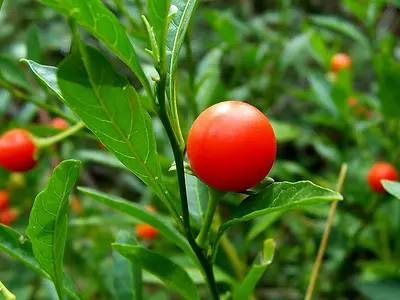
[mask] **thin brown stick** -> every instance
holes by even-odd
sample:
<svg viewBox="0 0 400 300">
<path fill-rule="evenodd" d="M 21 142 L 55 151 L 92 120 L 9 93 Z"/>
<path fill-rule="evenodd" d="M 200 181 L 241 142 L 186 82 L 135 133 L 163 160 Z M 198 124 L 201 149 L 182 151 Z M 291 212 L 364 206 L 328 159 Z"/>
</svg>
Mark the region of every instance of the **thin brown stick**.
<svg viewBox="0 0 400 300">
<path fill-rule="evenodd" d="M 330 232 L 333 222 L 337 207 L 338 201 L 334 201 L 331 205 L 325 230 L 321 241 L 316 259 L 314 265 L 311 277 L 305 298 L 305 300 L 311 300 L 313 291 L 315 287 L 318 275 L 319 270 L 321 266 L 323 258 L 326 248 L 329 237 Z M 348 166 L 345 162 L 341 168 L 336 188 L 336 192 L 341 192 L 344 181 L 347 173 Z"/>
</svg>

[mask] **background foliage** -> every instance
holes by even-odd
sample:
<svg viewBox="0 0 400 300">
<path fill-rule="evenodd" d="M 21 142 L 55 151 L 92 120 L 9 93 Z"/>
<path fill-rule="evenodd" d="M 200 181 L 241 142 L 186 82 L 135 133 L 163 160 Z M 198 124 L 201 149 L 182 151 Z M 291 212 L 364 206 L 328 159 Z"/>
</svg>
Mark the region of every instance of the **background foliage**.
<svg viewBox="0 0 400 300">
<path fill-rule="evenodd" d="M 368 169 L 377 160 L 389 161 L 400 167 L 400 103 L 397 91 L 400 83 L 400 49 L 398 44 L 400 3 L 394 0 L 293 1 L 222 0 L 218 1 L 201 1 L 189 30 L 191 52 L 185 43 L 182 49 L 178 82 L 179 114 L 184 137 L 197 114 L 210 105 L 228 99 L 247 101 L 262 110 L 271 120 L 278 139 L 278 157 L 270 176 L 277 180 L 294 181 L 308 179 L 322 186 L 334 188 L 342 162 L 349 162 L 349 169 L 343 189 L 344 201 L 340 203 L 318 283 L 315 299 L 397 299 L 400 292 L 400 243 L 397 236 L 400 229 L 400 202 L 391 195 L 376 195 L 368 187 L 366 179 Z M 74 24 L 52 9 L 32 0 L 6 0 L 0 12 L 0 131 L 16 127 L 26 127 L 42 137 L 58 131 L 46 126 L 54 115 L 52 110 L 43 110 L 26 99 L 46 103 L 54 96 L 29 71 L 19 60 L 25 58 L 48 65 L 58 65 L 69 51 L 73 36 Z M 233 227 L 227 232 L 242 261 L 252 263 L 267 238 L 273 238 L 277 245 L 274 259 L 257 288 L 257 299 L 301 299 L 306 288 L 328 213 L 329 203 L 284 213 L 277 212 Z M 95 201 L 90 192 L 72 193 L 70 198 L 82 205 L 70 214 L 64 264 L 65 270 L 74 280 L 84 299 L 129 299 L 124 293 L 130 291 L 117 286 L 110 275 L 126 272 L 128 277 L 129 270 L 113 267 L 121 252 L 110 246 L 117 238 L 134 246 L 136 241 L 126 241 L 138 220 L 127 218 Z M 151 204 L 158 208 L 160 215 L 168 219 L 159 198 L 130 173 L 109 153 L 99 148 L 97 140 L 87 133 L 82 133 L 73 139 L 66 140 L 42 159 L 38 168 L 24 175 L 12 174 L 0 169 L 0 187 L 11 190 L 12 205 L 18 210 L 19 218 L 12 228 L 24 233 L 34 198 L 44 187 L 51 170 L 60 160 L 73 158 L 83 161 L 79 184 L 128 199 L 139 204 Z M 19 299 L 56 299 L 56 293 L 52 284 L 15 260 L 0 253 L 0 277 Z M 144 78 L 154 76 L 151 57 L 143 50 L 150 47 L 140 15 L 146 7 L 139 1 L 103 1 L 126 27 L 137 55 L 145 70 Z M 178 189 L 174 174 L 168 171 L 173 158 L 162 124 L 154 118 L 153 123 L 161 165 L 166 185 L 174 196 Z M 202 283 L 202 276 L 176 246 L 176 241 L 161 236 L 153 242 L 145 242 L 152 251 L 161 253 L 184 266 L 196 283 Z M 148 271 L 142 276 L 145 282 L 144 299 L 174 299 L 170 292 Z M 84 30 L 78 30 L 84 40 L 105 50 L 112 64 L 139 89 L 140 83 L 116 57 Z M 216 276 L 221 289 L 233 282 L 234 272 L 225 254 L 220 251 Z M 330 69 L 330 59 L 337 52 L 349 53 L 353 62 L 352 70 L 339 72 L 334 79 Z M 229 194 L 222 203 L 221 215 L 226 218 L 241 199 Z M 141 94 L 137 96 L 149 112 L 152 108 L 150 102 Z M 99 58 L 93 66 L 93 74 L 106 63 Z M 73 114 L 59 102 L 63 114 L 72 121 Z M 188 189 L 202 189 L 188 176 Z M 347 104 L 349 96 L 357 98 L 357 105 L 353 107 Z M 119 233 L 123 228 L 128 234 Z"/>
</svg>

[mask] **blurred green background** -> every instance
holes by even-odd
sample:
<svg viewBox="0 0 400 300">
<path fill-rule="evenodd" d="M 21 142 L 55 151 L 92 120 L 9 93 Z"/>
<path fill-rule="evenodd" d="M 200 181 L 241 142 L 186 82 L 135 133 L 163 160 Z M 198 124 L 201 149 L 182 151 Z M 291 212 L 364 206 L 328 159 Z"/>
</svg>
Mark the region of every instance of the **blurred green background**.
<svg viewBox="0 0 400 300">
<path fill-rule="evenodd" d="M 400 170 L 400 43 L 400 0 L 381 0 L 301 1 L 211 0 L 200 2 L 195 19 L 189 31 L 191 51 L 186 47 L 182 49 L 178 82 L 181 122 L 185 136 L 196 116 L 209 105 L 225 100 L 241 100 L 253 104 L 271 119 L 278 141 L 278 156 L 270 176 L 279 181 L 309 179 L 320 185 L 334 188 L 341 164 L 347 161 L 349 168 L 343 191 L 345 200 L 339 205 L 314 299 L 353 299 L 396 300 L 400 298 L 400 202 L 389 195 L 373 193 L 367 184 L 367 173 L 373 162 L 381 160 L 391 162 Z M 0 15 L 0 134 L 9 128 L 26 127 L 39 136 L 58 132 L 46 125 L 56 115 L 33 104 L 31 99 L 43 103 L 54 97 L 29 72 L 27 67 L 18 61 L 23 57 L 48 65 L 57 65 L 70 50 L 71 32 L 67 20 L 55 11 L 33 0 L 5 0 Z M 266 238 L 273 238 L 277 244 L 275 259 L 257 287 L 257 299 L 302 299 L 306 288 L 329 210 L 329 204 L 284 214 L 261 217 L 230 230 L 228 234 L 243 261 L 251 263 Z M 0 189 L 10 190 L 12 204 L 19 216 L 13 227 L 23 234 L 34 198 L 43 188 L 53 166 L 62 159 L 76 158 L 85 162 L 79 185 L 92 187 L 145 204 L 151 204 L 164 214 L 158 199 L 139 180 L 124 169 L 112 155 L 102 149 L 90 134 L 84 133 L 50 150 L 36 169 L 24 175 L 11 174 L 0 168 Z M 111 246 L 121 228 L 135 235 L 133 220 L 124 217 L 76 193 L 71 201 L 80 201 L 71 212 L 65 260 L 65 267 L 86 299 L 115 299 L 115 292 L 110 278 L 112 261 Z M 52 284 L 21 264 L 0 253 L 0 279 L 21 299 L 57 299 Z M 140 1 L 124 0 L 125 10 L 121 10 L 120 1 L 104 1 L 126 27 L 147 74 L 154 72 L 151 59 L 144 51 L 149 45 L 140 16 L 146 8 Z M 175 177 L 168 170 L 173 159 L 167 138 L 159 121 L 153 119 L 163 169 L 172 193 L 177 193 Z M 178 299 L 149 274 L 145 274 L 145 299 Z M 161 237 L 145 244 L 190 267 L 189 263 L 175 246 Z M 331 57 L 343 51 L 352 58 L 352 68 L 335 73 L 331 72 Z M 220 289 L 226 289 L 225 275 L 234 276 L 226 258 L 222 253 L 216 263 L 221 270 Z M 221 212 L 224 217 L 240 199 L 229 194 L 222 204 Z M 113 57 L 114 65 L 138 87 L 138 82 L 118 59 Z M 83 39 L 104 49 L 92 36 L 82 30 Z M 72 118 L 73 114 L 60 104 L 64 113 Z M 356 99 L 355 106 L 348 103 L 349 96 Z M 202 282 L 200 274 L 193 271 L 193 277 Z"/>
</svg>

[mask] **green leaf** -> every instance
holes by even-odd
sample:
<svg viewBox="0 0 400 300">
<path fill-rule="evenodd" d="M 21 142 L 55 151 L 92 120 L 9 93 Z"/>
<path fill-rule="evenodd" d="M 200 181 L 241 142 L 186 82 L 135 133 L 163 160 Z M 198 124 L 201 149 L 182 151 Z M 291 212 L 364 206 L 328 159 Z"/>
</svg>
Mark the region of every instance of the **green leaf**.
<svg viewBox="0 0 400 300">
<path fill-rule="evenodd" d="M 310 44 L 310 32 L 306 32 L 301 34 L 300 34 L 292 39 L 286 44 L 280 59 L 281 60 L 280 65 L 280 66 L 282 70 L 286 70 L 290 65 L 294 63 L 300 58 L 301 58 L 304 53 L 307 49 L 309 44 Z"/>
<path fill-rule="evenodd" d="M 30 268 L 34 271 L 39 275 L 46 278 L 50 279 L 50 277 L 46 271 L 42 268 L 35 258 L 33 253 L 32 246 L 31 242 L 22 235 L 16 231 L 9 227 L 0 224 L 0 250 Z M 73 299 L 77 300 L 81 299 L 77 290 L 74 284 L 70 278 L 64 273 L 64 289 Z"/>
<path fill-rule="evenodd" d="M 154 30 L 158 44 L 161 51 L 165 51 L 165 38 L 167 30 L 167 22 L 169 10 L 170 8 L 171 0 L 147 0 L 147 6 L 149 22 L 152 26 Z"/>
<path fill-rule="evenodd" d="M 37 78 L 51 90 L 56 94 L 59 99 L 63 101 L 63 98 L 61 94 L 61 91 L 57 83 L 57 75 L 56 77 L 57 68 L 55 67 L 42 65 L 35 62 L 31 60 L 25 59 L 23 59 L 20 61 L 28 65 L 30 69 Z"/>
<path fill-rule="evenodd" d="M 295 140 L 300 134 L 300 129 L 298 126 L 288 123 L 269 119 L 274 131 L 277 141 L 277 143 L 286 143 Z"/>
<path fill-rule="evenodd" d="M 103 193 L 87 188 L 79 187 L 78 190 L 83 193 L 92 197 L 96 200 L 110 207 L 134 218 L 144 223 L 149 224 L 157 229 L 163 236 L 171 241 L 179 247 L 198 265 L 198 261 L 188 242 L 170 223 L 159 215 L 147 211 L 144 207 L 121 198 Z"/>
<path fill-rule="evenodd" d="M 38 0 L 44 4 L 47 5 L 69 17 L 73 18 L 82 26 L 86 29 L 104 44 L 108 48 L 118 56 L 136 75 L 149 95 L 152 95 L 152 90 L 148 81 L 140 65 L 134 49 L 126 33 L 124 28 L 115 15 L 110 12 L 100 0 L 87 0 L 83 1 L 69 0 Z"/>
<path fill-rule="evenodd" d="M 398 182 L 386 180 L 381 180 L 382 184 L 386 191 L 395 197 L 400 200 L 400 183 Z"/>
<path fill-rule="evenodd" d="M 332 99 L 330 94 L 331 92 L 331 87 L 329 83 L 322 75 L 314 73 L 310 73 L 308 76 L 308 79 L 310 83 L 315 97 L 315 101 L 332 114 L 336 116 L 338 115 L 338 112 Z"/>
<path fill-rule="evenodd" d="M 204 10 L 203 13 L 207 21 L 213 28 L 217 33 L 222 41 L 226 42 L 230 47 L 235 46 L 239 43 L 238 30 L 234 27 L 233 17 L 232 15 L 215 10 Z"/>
<path fill-rule="evenodd" d="M 0 55 L 0 79 L 3 78 L 8 82 L 21 88 L 28 89 L 26 90 L 31 90 L 31 85 L 27 79 L 24 73 L 20 68 L 16 62 L 15 62 L 11 59 L 7 57 Z"/>
<path fill-rule="evenodd" d="M 377 56 L 377 60 L 375 66 L 378 79 L 378 85 L 379 89 L 378 93 L 381 104 L 382 112 L 387 119 L 398 119 L 400 115 L 400 103 L 398 100 L 398 96 L 396 92 L 397 89 L 400 84 L 400 64 L 395 60 L 391 58 L 386 54 L 381 54 L 383 55 Z"/>
<path fill-rule="evenodd" d="M 320 187 L 309 181 L 300 181 L 295 183 L 285 182 L 280 182 L 271 184 L 263 191 L 257 194 L 250 196 L 241 202 L 241 204 L 233 211 L 232 215 L 222 226 L 222 228 L 226 228 L 235 224 L 247 221 L 257 216 L 264 215 L 271 213 L 303 207 L 307 205 L 319 204 L 325 202 L 342 200 L 343 199 L 342 195 L 331 190 Z"/>
<path fill-rule="evenodd" d="M 254 223 L 250 229 L 246 236 L 246 242 L 249 243 L 257 237 L 262 233 L 265 233 L 267 229 L 281 217 L 284 213 L 285 212 L 281 211 L 279 212 L 271 213 L 267 215 L 259 217 L 254 220 Z"/>
<path fill-rule="evenodd" d="M 186 187 L 188 200 L 189 211 L 191 215 L 196 221 L 198 223 L 199 227 L 202 226 L 203 221 L 207 207 L 209 196 L 209 190 L 206 184 L 201 181 L 195 176 L 187 175 L 185 174 L 186 183 Z"/>
<path fill-rule="evenodd" d="M 28 27 L 27 34 L 26 46 L 27 50 L 27 59 L 29 59 L 35 61 L 41 61 L 41 47 L 39 37 L 38 29 L 36 25 L 34 24 Z"/>
<path fill-rule="evenodd" d="M 167 55 L 167 92 L 169 101 L 171 102 L 175 101 L 176 97 L 175 82 L 177 67 L 178 69 L 179 56 L 190 21 L 194 13 L 198 0 L 172 0 L 171 3 L 173 5 L 177 8 L 177 12 L 170 22 L 168 31 L 167 36 L 166 51 Z"/>
<path fill-rule="evenodd" d="M 368 50 L 370 46 L 369 45 L 368 38 L 354 25 L 350 23 L 343 19 L 335 17 L 327 16 L 315 16 L 311 18 L 311 21 L 317 25 L 331 29 L 351 38 L 355 41 L 359 43 L 362 48 Z"/>
<path fill-rule="evenodd" d="M 236 288 L 234 300 L 235 299 L 239 300 L 244 299 L 249 299 L 253 292 L 255 287 L 258 282 L 262 277 L 268 267 L 272 262 L 275 250 L 275 242 L 271 239 L 269 239 L 264 242 L 264 248 L 262 252 L 258 256 L 253 263 L 250 269 L 242 283 Z"/>
<path fill-rule="evenodd" d="M 77 159 L 81 160 L 83 162 L 90 162 L 105 165 L 111 167 L 120 169 L 125 170 L 129 170 L 118 160 L 117 160 L 115 156 L 111 154 L 106 151 L 98 150 L 80 150 L 75 153 Z"/>
<path fill-rule="evenodd" d="M 118 74 L 104 56 L 97 49 L 81 45 L 82 59 L 78 53 L 73 53 L 63 61 L 58 71 L 58 82 L 66 104 L 84 121 L 87 126 L 107 148 L 111 152 L 133 173 L 137 176 L 157 194 L 170 211 L 175 211 L 165 193 L 166 189 L 162 181 L 162 175 L 157 153 L 157 148 L 150 115 L 140 104 L 138 95 L 127 79 Z"/>
<path fill-rule="evenodd" d="M 214 98 L 216 89 L 220 85 L 221 67 L 221 61 L 223 54 L 222 49 L 216 48 L 209 52 L 200 62 L 197 71 L 195 80 L 196 84 L 196 101 L 199 107 L 199 110 L 202 111 L 216 102 Z"/>
<path fill-rule="evenodd" d="M 139 246 L 133 246 L 118 244 L 113 244 L 113 249 L 129 259 L 140 264 L 142 268 L 154 275 L 164 282 L 166 286 L 180 293 L 185 299 L 192 300 L 199 300 L 200 298 L 196 287 L 192 280 L 184 269 L 170 260 L 158 254 Z"/>
<path fill-rule="evenodd" d="M 113 262 L 111 272 L 114 290 L 115 299 L 142 299 L 142 281 L 141 270 L 137 262 L 130 261 L 119 253 L 116 251 L 114 249 L 112 254 Z M 128 231 L 119 231 L 116 241 L 119 244 L 137 245 L 137 242 L 131 235 Z"/>
<path fill-rule="evenodd" d="M 400 281 L 397 279 L 392 279 L 388 278 L 388 279 L 364 281 L 358 280 L 355 284 L 356 288 L 360 291 L 360 293 L 366 297 L 366 299 L 373 300 L 397 300 L 400 293 Z"/>
<path fill-rule="evenodd" d="M 34 254 L 37 260 L 44 270 L 49 274 L 53 281 L 60 299 L 64 299 L 63 287 L 63 264 L 64 250 L 67 232 L 67 213 L 69 206 L 69 195 L 79 175 L 80 162 L 75 160 L 68 160 L 63 162 L 55 168 L 46 186 L 45 190 L 38 194 L 32 208 L 27 229 L 27 236 L 31 239 Z"/>
</svg>

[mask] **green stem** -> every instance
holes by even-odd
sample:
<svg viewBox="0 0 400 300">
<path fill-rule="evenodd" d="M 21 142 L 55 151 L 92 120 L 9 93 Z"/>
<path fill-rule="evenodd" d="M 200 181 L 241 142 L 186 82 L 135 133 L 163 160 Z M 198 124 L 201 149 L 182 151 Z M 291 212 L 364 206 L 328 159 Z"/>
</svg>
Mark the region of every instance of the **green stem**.
<svg viewBox="0 0 400 300">
<path fill-rule="evenodd" d="M 1 86 L 8 90 L 13 96 L 17 98 L 33 104 L 37 106 L 55 114 L 61 117 L 67 121 L 71 123 L 75 123 L 76 121 L 75 119 L 66 114 L 60 109 L 57 107 L 48 104 L 30 97 L 17 89 L 13 87 L 13 86 L 2 80 L 0 80 L 0 86 Z"/>
<path fill-rule="evenodd" d="M 0 281 L 0 294 L 3 296 L 4 300 L 16 300 L 16 296 L 10 292 L 4 284 Z"/>
<path fill-rule="evenodd" d="M 36 139 L 36 143 L 38 146 L 38 148 L 46 148 L 63 140 L 76 133 L 80 130 L 84 128 L 86 125 L 81 121 L 79 122 L 67 129 L 51 137 L 44 138 L 40 138 Z"/>
<path fill-rule="evenodd" d="M 164 72 L 160 72 L 160 80 L 157 86 L 157 92 L 160 108 L 160 118 L 164 126 L 170 141 L 176 164 L 179 187 L 182 209 L 182 214 L 186 237 L 190 245 L 203 268 L 205 277 L 211 292 L 213 299 L 218 300 L 219 297 L 212 266 L 207 259 L 202 250 L 197 244 L 192 234 L 191 229 L 188 205 L 185 180 L 184 172 L 183 155 L 170 121 L 168 117 L 165 94 L 166 90 L 166 75 Z"/>
<path fill-rule="evenodd" d="M 219 201 L 220 192 L 215 190 L 211 188 L 209 188 L 209 194 L 208 205 L 204 221 L 202 227 L 198 236 L 196 239 L 196 241 L 200 248 L 205 249 L 207 248 L 208 237 L 210 230 L 215 214 Z"/>
</svg>

